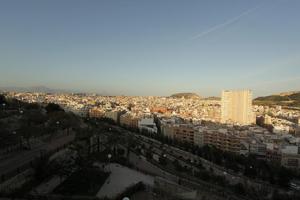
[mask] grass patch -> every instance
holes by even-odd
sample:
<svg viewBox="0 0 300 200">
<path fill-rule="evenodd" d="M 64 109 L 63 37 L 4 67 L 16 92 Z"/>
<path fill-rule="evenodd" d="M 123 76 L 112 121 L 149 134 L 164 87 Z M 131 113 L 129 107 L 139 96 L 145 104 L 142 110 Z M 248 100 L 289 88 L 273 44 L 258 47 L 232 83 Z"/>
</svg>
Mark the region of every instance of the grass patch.
<svg viewBox="0 0 300 200">
<path fill-rule="evenodd" d="M 54 193 L 68 196 L 72 195 L 87 196 L 95 196 L 106 180 L 108 178 L 109 174 L 101 171 L 97 168 L 90 168 L 83 170 L 79 170 L 75 172 L 61 184 L 54 190 Z"/>
</svg>

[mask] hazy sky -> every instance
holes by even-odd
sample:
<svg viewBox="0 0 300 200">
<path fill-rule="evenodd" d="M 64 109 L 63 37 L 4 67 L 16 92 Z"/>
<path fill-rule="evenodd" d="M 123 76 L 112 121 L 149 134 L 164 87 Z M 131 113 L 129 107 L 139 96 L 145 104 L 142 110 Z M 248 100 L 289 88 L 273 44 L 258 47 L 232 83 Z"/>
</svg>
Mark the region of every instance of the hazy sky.
<svg viewBox="0 0 300 200">
<path fill-rule="evenodd" d="M 205 96 L 220 95 L 222 89 L 231 89 L 248 88 L 253 90 L 255 96 L 269 94 L 281 91 L 300 90 L 300 0 L 153 0 L 122 0 L 118 1 L 110 0 L 34 0 L 0 0 L 0 86 L 19 86 L 23 87 L 43 85 L 52 88 L 73 89 L 82 91 L 129 95 L 167 95 L 177 92 L 195 92 Z"/>
</svg>

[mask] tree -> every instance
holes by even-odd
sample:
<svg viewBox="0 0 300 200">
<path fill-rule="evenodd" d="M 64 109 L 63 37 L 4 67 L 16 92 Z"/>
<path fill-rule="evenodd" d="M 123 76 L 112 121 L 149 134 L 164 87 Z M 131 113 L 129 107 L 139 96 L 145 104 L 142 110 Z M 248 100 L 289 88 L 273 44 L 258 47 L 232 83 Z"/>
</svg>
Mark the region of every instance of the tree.
<svg viewBox="0 0 300 200">
<path fill-rule="evenodd" d="M 234 192 L 240 195 L 244 195 L 246 192 L 244 187 L 242 183 L 239 183 L 233 186 L 233 188 Z"/>
<path fill-rule="evenodd" d="M 137 142 L 134 137 L 132 137 L 129 135 L 126 136 L 127 146 L 127 152 L 126 156 L 128 161 L 129 159 L 130 151 L 131 149 L 135 149 L 136 147 Z"/>
<path fill-rule="evenodd" d="M 53 103 L 49 103 L 45 108 L 48 114 L 54 112 L 58 112 L 63 111 L 64 113 L 64 110 L 57 104 Z"/>
<path fill-rule="evenodd" d="M 278 175 L 278 184 L 283 187 L 288 187 L 290 182 L 293 177 L 292 172 L 286 168 L 284 167 L 280 167 Z"/>
<path fill-rule="evenodd" d="M 34 178 L 38 181 L 42 181 L 48 176 L 49 172 L 48 167 L 49 157 L 50 156 L 46 155 L 41 157 L 37 160 L 33 166 L 34 170 Z"/>
<path fill-rule="evenodd" d="M 33 127 L 29 125 L 26 123 L 22 123 L 20 128 L 20 132 L 23 138 L 24 138 L 26 142 L 26 146 L 29 150 L 31 147 L 30 142 L 30 138 L 32 137 L 34 132 L 35 132 Z"/>
<path fill-rule="evenodd" d="M 76 156 L 72 151 L 67 154 L 59 157 L 52 161 L 51 164 L 51 170 L 52 172 L 60 177 L 60 181 L 62 181 L 63 178 L 68 177 L 69 177 L 76 167 L 75 164 Z"/>
<path fill-rule="evenodd" d="M 183 171 L 183 168 L 178 161 L 179 160 L 175 160 L 174 159 L 173 164 L 176 170 L 180 172 Z"/>
<path fill-rule="evenodd" d="M 165 166 L 167 164 L 167 160 L 164 156 L 160 156 L 159 158 L 159 162 L 160 164 Z"/>
<path fill-rule="evenodd" d="M 250 165 L 251 166 L 246 166 L 244 171 L 244 175 L 249 177 L 254 178 L 257 176 L 257 171 L 256 173 L 255 167 Z"/>
<path fill-rule="evenodd" d="M 79 119 L 72 113 L 66 113 L 62 114 L 65 115 L 60 119 L 60 123 L 62 128 L 67 130 L 67 134 L 69 134 L 71 128 L 79 128 Z"/>
<path fill-rule="evenodd" d="M 197 164 L 197 167 L 200 169 L 204 169 L 204 167 L 201 160 L 199 160 Z"/>
<path fill-rule="evenodd" d="M 52 112 L 48 114 L 49 119 L 48 124 L 50 131 L 53 131 L 61 129 L 66 129 L 67 131 L 68 134 L 70 130 L 72 128 L 79 128 L 80 122 L 78 118 L 73 114 L 71 113 L 67 113 L 63 111 L 55 111 L 57 112 Z"/>
<path fill-rule="evenodd" d="M 5 103 L 7 103 L 6 99 L 4 95 L 0 94 L 0 105 L 2 106 L 3 103 L 7 104 Z"/>
<path fill-rule="evenodd" d="M 146 153 L 146 158 L 150 160 L 153 159 L 153 154 L 151 150 L 147 150 Z"/>
<path fill-rule="evenodd" d="M 40 110 L 41 108 L 41 106 L 37 103 L 26 103 L 24 106 L 25 109 L 28 110 Z M 19 105 L 24 104 L 21 102 L 19 102 Z"/>
<path fill-rule="evenodd" d="M 210 173 L 205 170 L 201 170 L 201 171 L 195 173 L 195 176 L 199 178 L 204 181 L 210 181 L 211 178 Z"/>
<path fill-rule="evenodd" d="M 117 153 L 119 156 L 123 156 L 125 154 L 125 150 L 121 148 L 119 148 L 117 149 Z"/>
<path fill-rule="evenodd" d="M 26 124 L 27 123 L 29 126 L 33 124 L 36 125 L 45 123 L 47 121 L 47 117 L 43 114 L 39 111 L 41 110 L 29 110 L 25 112 L 22 117 Z"/>
<path fill-rule="evenodd" d="M 118 135 L 114 133 L 110 133 L 110 134 L 107 139 L 109 140 L 107 140 L 107 144 L 108 144 L 110 148 L 112 147 L 113 154 L 116 155 L 116 146 L 119 144 L 120 140 L 120 136 L 118 136 Z"/>
</svg>

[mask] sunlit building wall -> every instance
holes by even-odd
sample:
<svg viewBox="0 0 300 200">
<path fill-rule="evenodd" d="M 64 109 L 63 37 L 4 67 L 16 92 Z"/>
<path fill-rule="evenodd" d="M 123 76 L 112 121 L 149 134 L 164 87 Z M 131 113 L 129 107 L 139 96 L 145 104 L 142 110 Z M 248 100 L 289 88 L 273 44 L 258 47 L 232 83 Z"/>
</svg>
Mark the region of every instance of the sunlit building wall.
<svg viewBox="0 0 300 200">
<path fill-rule="evenodd" d="M 221 112 L 221 122 L 224 123 L 232 123 L 242 125 L 249 125 L 254 123 L 255 121 L 254 114 L 252 111 L 252 92 L 249 90 L 239 90 L 235 91 L 225 90 L 226 91 L 222 91 Z"/>
</svg>

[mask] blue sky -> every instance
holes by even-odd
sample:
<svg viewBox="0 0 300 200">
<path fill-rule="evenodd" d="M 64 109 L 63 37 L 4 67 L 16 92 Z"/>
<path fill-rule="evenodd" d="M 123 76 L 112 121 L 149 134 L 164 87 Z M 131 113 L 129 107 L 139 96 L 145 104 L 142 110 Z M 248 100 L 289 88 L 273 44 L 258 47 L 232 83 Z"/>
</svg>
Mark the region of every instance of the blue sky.
<svg viewBox="0 0 300 200">
<path fill-rule="evenodd" d="M 122 0 L 118 1 L 110 0 L 41 0 L 1 0 L 0 5 L 0 86 L 46 86 L 52 88 L 71 89 L 117 95 L 169 95 L 176 92 L 195 92 L 205 96 L 220 95 L 222 89 L 235 89 L 248 88 L 253 90 L 255 96 L 266 95 L 282 91 L 300 90 L 300 0 L 294 0 L 153 0 Z"/>
</svg>

